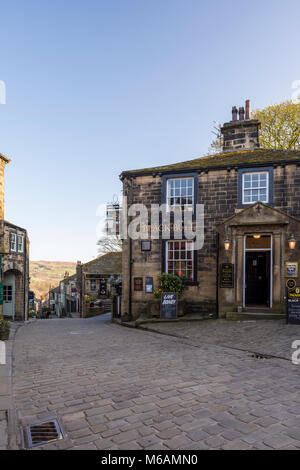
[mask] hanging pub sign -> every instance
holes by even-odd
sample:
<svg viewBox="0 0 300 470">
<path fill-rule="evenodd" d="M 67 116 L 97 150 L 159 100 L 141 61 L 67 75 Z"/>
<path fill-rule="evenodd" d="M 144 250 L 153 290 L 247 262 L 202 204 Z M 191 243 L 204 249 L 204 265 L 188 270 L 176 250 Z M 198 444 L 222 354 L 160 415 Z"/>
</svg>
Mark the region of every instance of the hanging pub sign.
<svg viewBox="0 0 300 470">
<path fill-rule="evenodd" d="M 173 319 L 177 318 L 178 302 L 178 296 L 177 292 L 172 292 L 170 293 L 162 293 L 161 296 L 161 313 L 160 317 L 163 319 Z"/>
<path fill-rule="evenodd" d="M 234 286 L 234 265 L 230 263 L 224 263 L 221 265 L 220 278 L 220 287 L 223 288 L 233 288 Z"/>
<path fill-rule="evenodd" d="M 107 284 L 105 279 L 101 279 L 100 282 L 100 295 L 106 295 L 107 291 Z"/>
<path fill-rule="evenodd" d="M 287 295 L 287 318 L 286 320 L 288 324 L 299 324 L 300 326 L 300 288 L 296 288 L 293 290 L 288 292 Z"/>
</svg>

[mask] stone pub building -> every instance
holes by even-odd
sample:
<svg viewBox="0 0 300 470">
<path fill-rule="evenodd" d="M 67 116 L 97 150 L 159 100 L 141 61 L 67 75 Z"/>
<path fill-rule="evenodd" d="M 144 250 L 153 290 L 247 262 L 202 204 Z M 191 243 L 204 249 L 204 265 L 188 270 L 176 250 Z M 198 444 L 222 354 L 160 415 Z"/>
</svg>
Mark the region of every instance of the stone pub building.
<svg viewBox="0 0 300 470">
<path fill-rule="evenodd" d="M 223 137 L 223 152 L 171 165 L 122 172 L 123 194 L 128 198 L 128 206 L 133 203 L 141 203 L 150 208 L 151 204 L 188 205 L 194 209 L 196 203 L 204 204 L 204 246 L 197 251 L 193 249 L 193 243 L 188 240 L 176 240 L 171 232 L 169 240 L 157 239 L 153 240 L 124 240 L 123 251 L 123 281 L 122 314 L 129 313 L 135 318 L 142 314 L 159 314 L 153 307 L 155 302 L 153 291 L 158 287 L 158 275 L 165 272 L 185 275 L 187 287 L 184 293 L 185 312 L 212 313 L 224 318 L 237 318 L 248 313 L 279 317 L 286 311 L 286 285 L 300 285 L 299 274 L 300 206 L 300 151 L 282 150 L 271 150 L 260 148 L 259 139 L 260 122 L 251 118 L 250 102 L 246 100 L 246 107 L 232 108 L 232 120 L 224 124 L 221 130 Z"/>
</svg>

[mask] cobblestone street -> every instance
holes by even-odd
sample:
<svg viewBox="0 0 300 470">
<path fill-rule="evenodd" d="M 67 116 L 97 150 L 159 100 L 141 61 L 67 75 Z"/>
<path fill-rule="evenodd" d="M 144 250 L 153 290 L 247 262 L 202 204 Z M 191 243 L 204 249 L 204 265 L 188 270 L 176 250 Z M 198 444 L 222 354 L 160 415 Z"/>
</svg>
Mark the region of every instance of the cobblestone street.
<svg viewBox="0 0 300 470">
<path fill-rule="evenodd" d="M 192 335 L 185 330 L 185 336 L 194 336 L 188 339 L 122 327 L 109 322 L 109 315 L 84 320 L 78 319 L 40 320 L 26 325 L 17 330 L 14 348 L 13 384 L 15 405 L 18 411 L 21 426 L 38 422 L 44 419 L 58 417 L 66 434 L 66 440 L 43 447 L 49 449 L 268 449 L 300 449 L 300 366 L 293 365 L 290 360 L 276 358 L 254 359 L 249 350 L 256 350 L 255 337 L 261 342 L 264 336 L 275 352 L 278 344 L 284 357 L 291 352 L 291 339 L 300 339 L 300 328 L 288 326 L 288 335 L 282 332 L 284 325 L 273 322 L 242 323 L 194 322 Z M 234 346 L 248 343 L 248 351 L 236 350 Z M 198 341 L 202 334 L 206 341 Z"/>
</svg>

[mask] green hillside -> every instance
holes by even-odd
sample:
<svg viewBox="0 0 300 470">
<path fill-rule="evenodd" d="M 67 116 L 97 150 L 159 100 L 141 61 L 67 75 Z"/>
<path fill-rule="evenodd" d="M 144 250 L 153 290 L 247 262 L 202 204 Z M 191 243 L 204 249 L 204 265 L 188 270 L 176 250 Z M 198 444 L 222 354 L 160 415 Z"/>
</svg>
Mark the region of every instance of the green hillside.
<svg viewBox="0 0 300 470">
<path fill-rule="evenodd" d="M 35 297 L 38 298 L 45 297 L 48 293 L 50 288 L 58 287 L 59 281 L 63 279 L 66 272 L 70 275 L 74 274 L 76 270 L 76 263 L 66 262 L 44 261 L 30 261 L 30 290 L 35 291 Z"/>
</svg>

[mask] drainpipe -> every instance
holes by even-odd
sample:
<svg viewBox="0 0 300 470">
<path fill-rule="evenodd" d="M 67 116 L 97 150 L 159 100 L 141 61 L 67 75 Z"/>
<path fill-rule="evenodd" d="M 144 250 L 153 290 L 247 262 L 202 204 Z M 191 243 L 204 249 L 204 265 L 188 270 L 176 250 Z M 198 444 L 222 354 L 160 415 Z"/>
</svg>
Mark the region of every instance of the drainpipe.
<svg viewBox="0 0 300 470">
<path fill-rule="evenodd" d="M 23 274 L 24 294 L 24 320 L 25 322 L 28 318 L 28 305 L 26 305 L 26 298 L 27 298 L 26 294 L 26 290 L 28 287 L 26 282 L 27 276 L 27 232 L 25 232 L 24 241 L 24 267 Z"/>
<path fill-rule="evenodd" d="M 131 319 L 132 313 L 132 266 L 134 261 L 132 259 L 132 240 L 130 236 L 129 239 L 129 258 L 130 262 L 129 269 L 129 315 Z M 132 188 L 133 183 L 133 179 L 131 177 L 130 181 L 129 196 L 129 202 L 130 206 L 132 204 L 133 196 L 133 186 Z M 130 222 L 130 219 L 127 221 Z"/>
<path fill-rule="evenodd" d="M 219 234 L 217 231 L 217 247 L 216 266 L 216 317 L 219 318 Z"/>
</svg>

